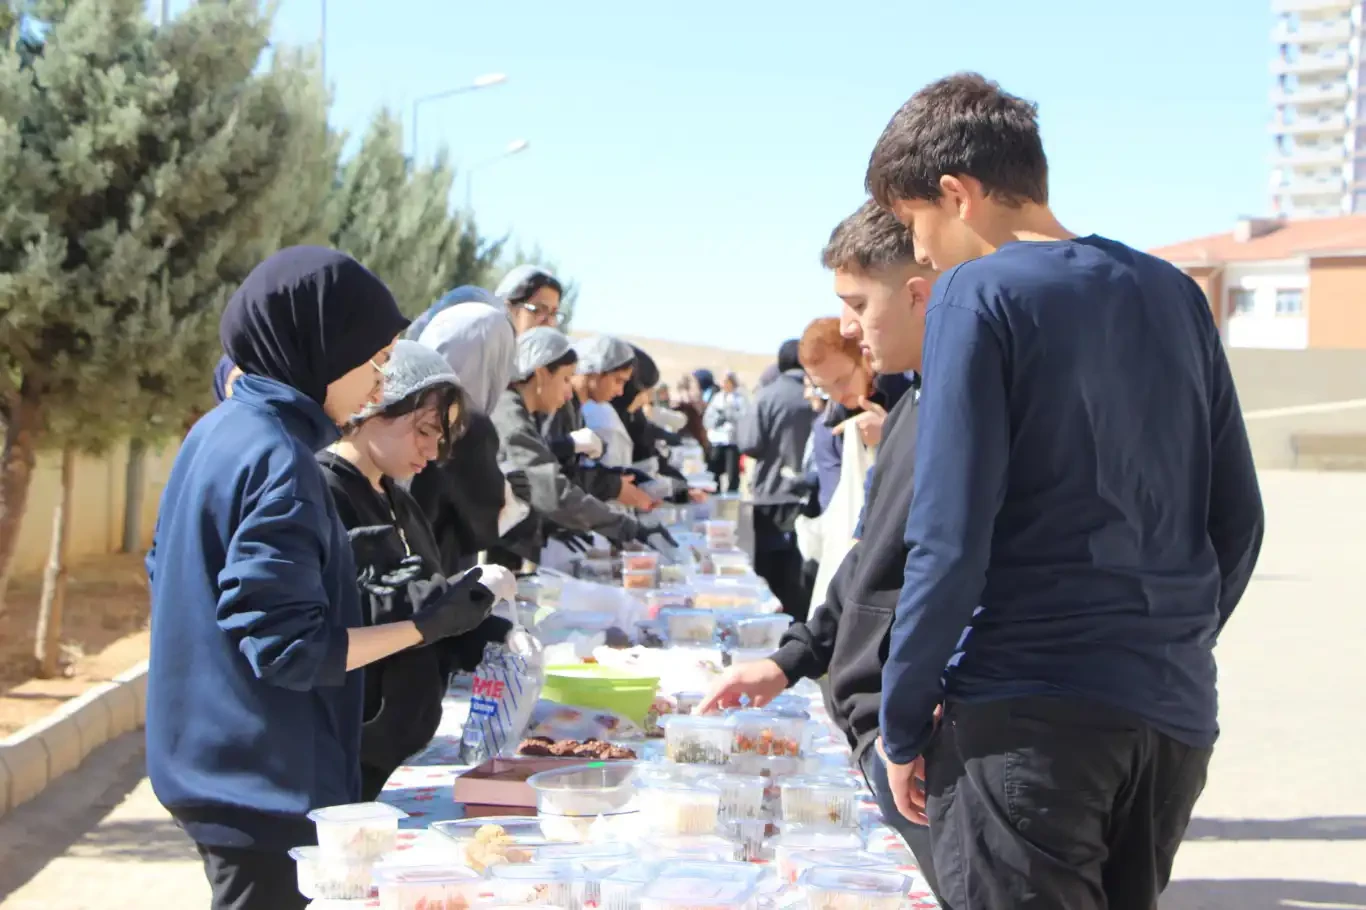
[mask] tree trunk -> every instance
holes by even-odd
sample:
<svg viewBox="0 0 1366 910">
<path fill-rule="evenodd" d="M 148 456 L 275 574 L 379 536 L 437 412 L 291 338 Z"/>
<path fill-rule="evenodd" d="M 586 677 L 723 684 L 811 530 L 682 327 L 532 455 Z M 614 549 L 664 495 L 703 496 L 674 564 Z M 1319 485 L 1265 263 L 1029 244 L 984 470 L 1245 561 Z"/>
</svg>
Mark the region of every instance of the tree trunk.
<svg viewBox="0 0 1366 910">
<path fill-rule="evenodd" d="M 123 524 L 122 553 L 137 553 L 141 548 L 141 522 L 144 493 L 144 458 L 146 450 L 144 443 L 139 439 L 132 439 L 129 444 L 126 467 L 125 490 L 125 511 Z"/>
<path fill-rule="evenodd" d="M 5 430 L 3 453 L 0 453 L 0 614 L 4 614 L 4 597 L 9 575 L 10 564 L 15 550 L 26 505 L 36 459 L 36 446 L 42 420 L 41 406 L 36 399 L 25 396 L 22 392 L 14 401 Z"/>
<path fill-rule="evenodd" d="M 76 454 L 69 445 L 62 452 L 60 489 L 54 515 L 52 537 L 48 561 L 44 574 L 35 641 L 35 655 L 38 678 L 54 678 L 59 672 L 60 646 L 67 575 L 66 560 L 73 507 L 72 494 Z"/>
</svg>

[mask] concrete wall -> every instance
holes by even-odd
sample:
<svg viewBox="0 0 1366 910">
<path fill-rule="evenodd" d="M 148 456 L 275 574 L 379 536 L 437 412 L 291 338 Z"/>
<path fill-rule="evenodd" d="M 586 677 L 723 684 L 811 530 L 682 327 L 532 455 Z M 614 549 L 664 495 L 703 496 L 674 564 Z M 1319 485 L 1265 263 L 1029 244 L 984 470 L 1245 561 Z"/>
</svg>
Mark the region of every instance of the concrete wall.
<svg viewBox="0 0 1366 910">
<path fill-rule="evenodd" d="M 1229 349 L 1228 355 L 1248 425 L 1254 455 L 1262 468 L 1294 468 L 1292 438 L 1297 434 L 1358 434 L 1366 438 L 1366 378 L 1366 350 L 1327 349 L 1295 351 L 1281 350 Z M 1328 409 L 1333 402 L 1357 402 Z M 1314 405 L 1326 406 L 1321 410 L 1309 410 Z"/>
<path fill-rule="evenodd" d="M 102 457 L 80 457 L 77 461 L 73 491 L 75 503 L 69 552 L 72 559 L 117 552 L 122 545 L 127 449 L 124 444 Z M 39 457 L 34 474 L 11 571 L 17 574 L 40 572 L 46 562 L 51 540 L 53 515 L 60 489 L 60 453 L 43 453 Z M 150 451 L 144 460 L 145 494 L 142 506 L 142 535 L 144 547 L 150 544 L 161 494 L 177 448 L 175 444 L 168 444 L 163 449 Z"/>
</svg>

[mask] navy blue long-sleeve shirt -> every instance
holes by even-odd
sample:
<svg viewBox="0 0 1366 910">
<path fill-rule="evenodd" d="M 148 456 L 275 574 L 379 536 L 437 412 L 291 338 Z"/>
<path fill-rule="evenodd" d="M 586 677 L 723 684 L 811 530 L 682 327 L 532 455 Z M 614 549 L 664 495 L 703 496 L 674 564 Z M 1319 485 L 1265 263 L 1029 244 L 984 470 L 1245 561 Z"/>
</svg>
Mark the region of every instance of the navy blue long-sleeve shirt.
<svg viewBox="0 0 1366 910">
<path fill-rule="evenodd" d="M 308 810 L 359 799 L 363 674 L 347 673 L 348 629 L 364 625 L 352 548 L 314 454 L 341 435 L 320 406 L 301 392 L 271 379 L 250 375 L 236 381 L 232 397 L 200 420 L 182 443 L 162 498 L 153 550 L 147 558 L 151 592 L 151 632 L 146 725 L 148 771 L 156 796 L 196 842 L 215 846 L 280 850 L 315 841 Z"/>
<path fill-rule="evenodd" d="M 1092 235 L 1071 241 L 1010 243 L 988 256 L 959 265 L 938 279 L 928 310 L 915 474 L 919 482 L 906 527 L 908 558 L 883 678 L 882 733 L 890 759 L 904 764 L 918 755 L 931 735 L 933 709 L 944 698 L 977 701 L 1038 694 L 1083 697 L 1135 713 L 1164 733 L 1190 745 L 1211 745 L 1217 736 L 1214 641 L 1249 581 L 1261 544 L 1264 516 L 1248 440 L 1227 360 L 1204 296 L 1195 284 L 1166 262 Z"/>
</svg>

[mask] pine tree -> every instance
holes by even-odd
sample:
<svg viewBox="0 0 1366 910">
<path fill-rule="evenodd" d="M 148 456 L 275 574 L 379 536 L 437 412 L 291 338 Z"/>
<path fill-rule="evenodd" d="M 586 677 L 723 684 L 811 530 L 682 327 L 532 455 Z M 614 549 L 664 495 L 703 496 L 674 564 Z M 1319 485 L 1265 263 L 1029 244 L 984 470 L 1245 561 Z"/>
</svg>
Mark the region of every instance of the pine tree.
<svg viewBox="0 0 1366 910">
<path fill-rule="evenodd" d="M 160 30 L 147 23 L 143 0 L 30 0 L 18 6 L 0 47 L 0 416 L 5 424 L 5 452 L 0 467 L 0 579 L 11 558 L 37 450 L 44 448 L 100 450 L 133 434 L 143 438 L 179 434 L 187 414 L 208 398 L 211 371 L 219 351 L 217 322 L 225 298 L 255 264 L 282 244 L 327 241 L 331 215 L 326 203 L 336 174 L 338 143 L 326 126 L 326 99 L 314 66 L 296 54 L 278 51 L 266 71 L 255 72 L 271 25 L 255 0 L 197 3 Z"/>
</svg>

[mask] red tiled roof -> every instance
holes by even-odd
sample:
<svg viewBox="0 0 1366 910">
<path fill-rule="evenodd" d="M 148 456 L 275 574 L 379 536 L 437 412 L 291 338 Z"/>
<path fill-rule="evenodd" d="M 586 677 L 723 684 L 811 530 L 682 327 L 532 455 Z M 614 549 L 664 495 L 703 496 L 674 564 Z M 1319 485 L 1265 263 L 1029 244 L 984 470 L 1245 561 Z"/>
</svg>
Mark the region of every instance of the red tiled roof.
<svg viewBox="0 0 1366 910">
<path fill-rule="evenodd" d="M 1338 217 L 1289 221 L 1264 235 L 1240 243 L 1232 232 L 1208 236 L 1153 249 L 1152 254 L 1178 264 L 1242 262 L 1287 259 L 1304 256 L 1342 254 L 1366 254 L 1366 215 L 1351 215 Z"/>
</svg>

